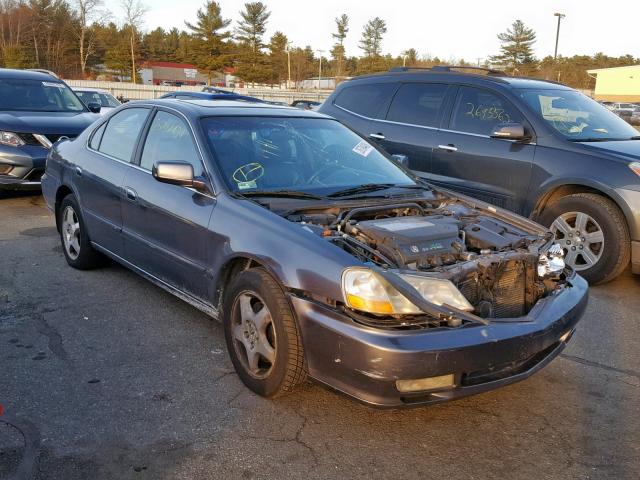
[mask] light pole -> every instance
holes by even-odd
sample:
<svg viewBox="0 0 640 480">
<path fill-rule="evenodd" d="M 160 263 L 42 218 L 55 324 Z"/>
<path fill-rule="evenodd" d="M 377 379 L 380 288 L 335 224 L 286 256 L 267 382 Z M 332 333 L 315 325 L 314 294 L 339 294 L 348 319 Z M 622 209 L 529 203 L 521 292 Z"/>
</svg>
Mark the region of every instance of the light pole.
<svg viewBox="0 0 640 480">
<path fill-rule="evenodd" d="M 320 89 L 321 80 L 322 76 L 322 54 L 326 51 L 322 50 L 316 50 L 316 52 L 320 54 L 319 61 L 319 71 L 318 84 L 317 88 Z"/>
<path fill-rule="evenodd" d="M 558 17 L 557 24 L 557 29 L 555 46 L 554 57 L 554 61 L 557 57 L 558 49 L 558 44 L 560 28 L 561 19 L 565 17 L 567 15 L 560 13 L 555 12 L 557 13 L 554 13 L 554 16 Z"/>
<path fill-rule="evenodd" d="M 291 64 L 290 59 L 291 43 L 288 42 L 286 45 L 286 49 L 285 50 L 287 54 L 288 78 L 287 76 L 287 89 L 291 88 L 290 87 L 291 81 Z"/>
</svg>

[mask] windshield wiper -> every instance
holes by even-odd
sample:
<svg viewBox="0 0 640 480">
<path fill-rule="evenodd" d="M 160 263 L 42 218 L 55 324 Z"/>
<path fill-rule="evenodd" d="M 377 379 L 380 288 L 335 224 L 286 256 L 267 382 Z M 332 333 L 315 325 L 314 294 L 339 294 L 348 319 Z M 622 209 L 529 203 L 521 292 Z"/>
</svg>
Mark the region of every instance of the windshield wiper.
<svg viewBox="0 0 640 480">
<path fill-rule="evenodd" d="M 327 197 L 332 198 L 348 196 L 361 193 L 365 193 L 394 188 L 413 189 L 425 190 L 425 187 L 417 184 L 413 185 L 398 185 L 391 183 L 371 183 L 369 184 L 365 184 L 337 191 L 327 195 Z"/>
<path fill-rule="evenodd" d="M 614 141 L 618 141 L 625 140 L 627 139 L 622 139 L 599 137 L 590 137 L 586 138 L 574 138 L 568 139 L 569 141 L 574 142 L 599 142 Z"/>
<path fill-rule="evenodd" d="M 289 190 L 278 190 L 274 191 L 260 190 L 255 191 L 237 192 L 236 191 L 237 195 L 248 197 L 265 197 L 288 198 L 297 198 L 318 200 L 322 200 L 323 197 L 305 192 L 301 191 Z"/>
</svg>

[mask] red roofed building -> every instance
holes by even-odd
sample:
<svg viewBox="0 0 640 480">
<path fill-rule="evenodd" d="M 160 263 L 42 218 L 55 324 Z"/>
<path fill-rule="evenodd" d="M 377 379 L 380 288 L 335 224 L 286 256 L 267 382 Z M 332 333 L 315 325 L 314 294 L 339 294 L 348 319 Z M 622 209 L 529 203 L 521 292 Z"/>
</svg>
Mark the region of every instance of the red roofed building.
<svg viewBox="0 0 640 480">
<path fill-rule="evenodd" d="M 155 61 L 148 61 L 143 64 L 140 70 L 140 75 L 144 84 L 153 85 L 202 85 L 206 84 L 208 79 L 206 74 L 198 72 L 196 66 L 188 63 L 179 63 Z M 215 81 L 219 79 L 211 79 Z"/>
</svg>

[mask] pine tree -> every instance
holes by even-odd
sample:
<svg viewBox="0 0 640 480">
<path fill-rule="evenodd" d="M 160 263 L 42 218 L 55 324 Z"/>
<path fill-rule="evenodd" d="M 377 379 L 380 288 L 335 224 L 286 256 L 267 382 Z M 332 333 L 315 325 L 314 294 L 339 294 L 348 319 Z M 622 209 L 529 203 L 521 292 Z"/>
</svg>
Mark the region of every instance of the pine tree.
<svg viewBox="0 0 640 480">
<path fill-rule="evenodd" d="M 364 57 L 360 63 L 359 69 L 361 73 L 373 72 L 384 69 L 383 62 L 381 62 L 381 54 L 382 50 L 381 45 L 383 36 L 387 31 L 386 22 L 378 17 L 375 18 L 366 23 L 358 46 L 364 51 Z"/>
<path fill-rule="evenodd" d="M 248 82 L 261 82 L 270 81 L 271 75 L 268 59 L 262 50 L 265 46 L 263 42 L 263 36 L 266 31 L 266 25 L 271 14 L 262 2 L 253 2 L 249 3 L 245 3 L 245 10 L 240 12 L 241 20 L 238 25 L 235 36 L 240 43 L 241 48 L 243 51 L 237 70 L 237 75 L 244 80 Z"/>
<path fill-rule="evenodd" d="M 287 52 L 288 38 L 281 31 L 276 31 L 271 38 L 268 46 L 272 71 L 272 81 L 275 83 L 280 83 L 287 78 L 288 69 L 287 62 Z"/>
<path fill-rule="evenodd" d="M 533 52 L 532 47 L 536 40 L 536 35 L 534 31 L 526 26 L 521 20 L 517 20 L 504 32 L 497 35 L 502 44 L 500 48 L 500 54 L 490 57 L 491 61 L 514 73 L 530 73 L 535 68 L 536 62 Z"/>
<path fill-rule="evenodd" d="M 342 76 L 344 67 L 343 68 L 345 54 L 344 41 L 349 30 L 349 17 L 345 14 L 343 14 L 339 17 L 335 18 L 335 21 L 337 29 L 336 33 L 332 33 L 332 37 L 337 40 L 331 51 L 332 56 L 336 62 L 336 76 L 338 77 Z"/>
<path fill-rule="evenodd" d="M 219 71 L 224 67 L 232 64 L 232 60 L 229 52 L 227 41 L 231 35 L 229 31 L 223 31 L 230 25 L 231 20 L 222 18 L 220 5 L 215 1 L 207 1 L 203 9 L 199 9 L 197 13 L 197 22 L 194 24 L 187 22 L 184 24 L 190 29 L 195 40 L 193 47 L 194 52 L 193 61 L 199 70 L 206 71 L 208 78 L 208 83 L 211 83 L 211 79 L 214 71 Z"/>
</svg>

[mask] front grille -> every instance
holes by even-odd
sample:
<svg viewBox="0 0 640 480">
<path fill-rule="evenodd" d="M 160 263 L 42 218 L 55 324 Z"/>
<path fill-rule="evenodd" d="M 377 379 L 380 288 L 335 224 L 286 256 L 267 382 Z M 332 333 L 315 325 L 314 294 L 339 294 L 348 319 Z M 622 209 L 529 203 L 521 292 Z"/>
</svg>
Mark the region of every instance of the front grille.
<svg viewBox="0 0 640 480">
<path fill-rule="evenodd" d="M 19 133 L 18 136 L 28 145 L 42 146 L 42 145 L 32 134 L 28 133 Z"/>
<path fill-rule="evenodd" d="M 488 368 L 474 371 L 463 374 L 461 380 L 461 386 L 472 386 L 503 379 L 528 371 L 542 361 L 554 351 L 559 346 L 559 341 L 542 350 L 526 358 L 510 362 L 493 365 Z"/>
<path fill-rule="evenodd" d="M 45 172 L 44 169 L 34 169 L 30 172 L 29 172 L 25 179 L 32 182 L 37 182 L 41 181 L 41 178 Z"/>
<path fill-rule="evenodd" d="M 76 137 L 76 135 L 70 134 L 46 134 L 45 136 L 50 140 L 52 144 L 59 140 L 62 137 L 67 137 L 70 139 L 72 139 Z"/>
<path fill-rule="evenodd" d="M 43 146 L 41 142 L 31 133 L 18 133 L 21 139 L 28 145 Z M 75 138 L 78 135 L 72 134 L 65 134 L 59 133 L 61 134 L 46 134 L 44 135 L 52 144 L 59 140 L 62 137 L 67 137 L 71 139 Z"/>
</svg>

